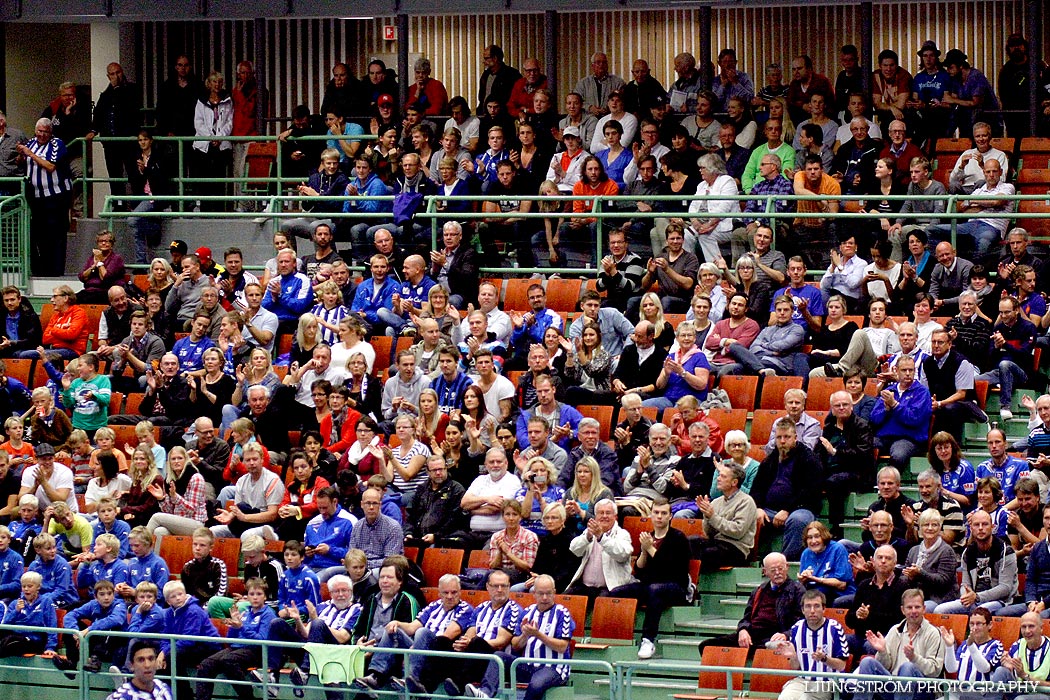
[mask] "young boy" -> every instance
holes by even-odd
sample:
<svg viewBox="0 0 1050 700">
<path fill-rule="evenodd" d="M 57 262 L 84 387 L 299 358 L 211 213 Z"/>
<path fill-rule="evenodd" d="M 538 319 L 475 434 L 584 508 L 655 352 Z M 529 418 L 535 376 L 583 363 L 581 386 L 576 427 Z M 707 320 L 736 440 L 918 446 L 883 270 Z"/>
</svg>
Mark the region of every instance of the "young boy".
<svg viewBox="0 0 1050 700">
<path fill-rule="evenodd" d="M 81 630 L 103 631 L 110 630 L 123 631 L 127 625 L 127 609 L 125 603 L 116 597 L 113 583 L 107 580 L 99 580 L 94 586 L 94 600 L 70 611 L 66 614 L 62 627 L 74 631 L 65 637 L 66 656 L 75 668 L 81 652 Z M 89 657 L 84 666 L 86 671 L 96 673 L 101 670 L 103 662 L 109 663 L 117 656 L 124 645 L 121 637 L 93 636 L 89 640 L 89 644 L 87 652 Z"/>
<path fill-rule="evenodd" d="M 42 577 L 40 594 L 50 595 L 56 607 L 65 607 L 69 604 L 79 602 L 79 598 L 75 589 L 72 584 L 72 571 L 68 562 L 58 554 L 56 539 L 45 531 L 33 539 L 32 543 L 36 557 L 29 567 L 29 572 L 34 572 Z"/>
<path fill-rule="evenodd" d="M 187 594 L 187 590 L 181 581 L 169 581 L 163 588 L 164 597 L 169 607 L 164 616 L 164 626 L 160 633 L 192 636 L 220 638 L 217 630 L 196 598 Z M 219 650 L 219 643 L 204 643 L 180 638 L 176 643 L 176 653 L 173 661 L 176 675 L 184 676 L 204 659 Z M 164 638 L 160 643 L 160 653 L 158 657 L 158 666 L 163 669 L 167 664 L 170 651 L 170 641 Z M 193 691 L 188 680 L 178 680 L 177 697 L 184 698 L 191 698 Z"/>
<path fill-rule="evenodd" d="M 98 467 L 98 459 L 101 454 L 111 454 L 117 459 L 118 465 L 118 472 L 123 474 L 128 472 L 128 465 L 127 458 L 124 453 L 119 450 L 115 449 L 116 435 L 114 431 L 108 427 L 102 427 L 97 430 L 94 437 L 95 447 L 91 453 L 89 467 L 90 465 L 90 475 L 88 480 L 94 476 Z"/>
<path fill-rule="evenodd" d="M 242 543 L 241 552 L 244 562 L 244 580 L 259 578 L 265 582 L 268 592 L 274 592 L 274 597 L 267 600 L 268 605 L 276 609 L 276 596 L 283 571 L 282 564 L 267 555 L 265 539 L 258 535 L 249 535 Z M 209 617 L 223 619 L 229 617 L 230 607 L 236 604 L 243 610 L 248 606 L 245 596 L 237 593 L 230 596 L 216 596 L 210 599 L 207 606 Z"/>
<path fill-rule="evenodd" d="M 19 476 L 24 467 L 35 462 L 35 451 L 33 446 L 23 440 L 24 426 L 21 417 L 11 416 L 4 421 L 5 434 L 9 437 L 7 441 L 0 445 L 0 450 L 8 453 L 11 458 L 10 463 L 10 469 Z"/>
<path fill-rule="evenodd" d="M 98 500 L 97 511 L 98 518 L 93 527 L 93 540 L 103 534 L 111 534 L 117 537 L 120 543 L 120 550 L 119 557 L 125 559 L 130 555 L 129 536 L 132 527 L 125 521 L 118 519 L 119 511 L 117 501 L 112 497 L 104 497 Z"/>
<path fill-rule="evenodd" d="M 82 430 L 76 429 L 70 434 L 62 451 L 56 453 L 56 461 L 68 454 L 70 461 L 70 468 L 74 473 L 74 487 L 76 494 L 86 493 L 88 483 L 94 476 L 93 448 L 87 434 Z"/>
<path fill-rule="evenodd" d="M 158 587 L 152 583 L 144 581 L 135 586 L 135 605 L 131 608 L 132 614 L 127 627 L 127 632 L 149 634 L 163 631 L 165 610 L 157 604 Z M 109 671 L 114 674 L 120 674 L 133 665 L 134 649 L 136 644 L 143 640 L 132 639 L 128 645 L 128 651 L 125 658 L 116 660 L 123 665 L 123 669 L 115 664 L 109 667 Z"/>
<path fill-rule="evenodd" d="M 24 571 L 24 561 L 21 553 L 11 548 L 11 532 L 6 526 L 0 525 L 0 599 L 9 600 L 18 597 L 21 591 L 21 576 Z"/>
<path fill-rule="evenodd" d="M 225 596 L 227 589 L 227 569 L 224 561 L 211 555 L 215 537 L 208 528 L 202 527 L 194 531 L 192 538 L 192 550 L 195 557 L 184 565 L 181 577 L 187 591 L 204 605 L 214 596 Z"/>
<path fill-rule="evenodd" d="M 95 583 L 105 580 L 111 582 L 115 586 L 128 583 L 128 565 L 125 561 L 118 558 L 120 544 L 118 539 L 112 534 L 103 534 L 96 539 L 94 545 L 94 561 L 85 567 L 81 568 L 78 574 L 78 588 L 92 590 Z"/>
<path fill-rule="evenodd" d="M 43 529 L 56 538 L 56 542 L 61 543 L 63 555 L 70 558 L 73 565 L 92 560 L 91 551 L 93 534 L 91 526 L 87 519 L 77 513 L 72 512 L 63 500 L 50 505 L 44 512 Z"/>
<path fill-rule="evenodd" d="M 267 639 L 270 627 L 278 617 L 266 603 L 267 594 L 265 581 L 254 577 L 246 582 L 246 592 L 249 608 L 242 613 L 236 605 L 232 607 L 227 622 L 229 629 L 227 637 L 231 639 L 241 638 L 263 641 Z M 258 667 L 262 658 L 262 646 L 245 646 L 233 644 L 229 648 L 221 650 L 203 660 L 196 671 L 199 679 L 215 679 L 221 674 L 232 680 L 245 680 L 249 668 Z M 210 700 L 215 686 L 211 681 L 199 680 L 196 689 L 196 700 Z M 239 700 L 252 700 L 255 689 L 250 685 L 235 685 L 234 690 Z"/>
<path fill-rule="evenodd" d="M 18 513 L 18 518 L 11 521 L 9 528 L 12 539 L 11 547 L 22 553 L 24 562 L 28 565 L 34 558 L 33 545 L 34 538 L 41 533 L 42 525 L 39 508 L 39 499 L 33 494 L 24 494 L 19 498 Z"/>
<path fill-rule="evenodd" d="M 307 609 L 305 604 L 308 599 L 316 606 L 320 604 L 320 584 L 316 574 L 304 565 L 305 548 L 299 541 L 289 540 L 284 545 L 283 554 L 285 566 L 284 574 L 279 584 L 278 597 L 279 614 L 281 618 L 287 619 L 304 614 Z M 289 607 L 294 602 L 300 612 L 297 616 Z"/>
<path fill-rule="evenodd" d="M 129 538 L 131 550 L 134 555 L 128 562 L 128 579 L 127 583 L 117 585 L 116 590 L 118 595 L 130 600 L 135 597 L 139 585 L 144 582 L 152 583 L 158 590 L 170 579 L 170 573 L 166 562 L 153 551 L 154 537 L 145 526 L 138 526 L 131 531 Z"/>
<path fill-rule="evenodd" d="M 154 424 L 147 420 L 138 422 L 135 427 L 135 434 L 138 441 L 138 445 L 150 450 L 153 455 L 155 466 L 162 477 L 166 475 L 166 450 L 156 442 L 154 436 Z M 129 458 L 133 456 L 135 448 L 129 443 L 125 445 L 125 450 Z"/>
</svg>

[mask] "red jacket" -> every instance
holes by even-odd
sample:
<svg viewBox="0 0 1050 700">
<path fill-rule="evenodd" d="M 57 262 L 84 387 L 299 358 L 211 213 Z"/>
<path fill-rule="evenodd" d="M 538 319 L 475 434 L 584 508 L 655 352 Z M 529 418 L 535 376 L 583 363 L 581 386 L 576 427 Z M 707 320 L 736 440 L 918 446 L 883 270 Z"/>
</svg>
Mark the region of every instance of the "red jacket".
<svg viewBox="0 0 1050 700">
<path fill-rule="evenodd" d="M 322 477 L 318 476 L 314 480 L 313 487 L 304 493 L 301 492 L 302 484 L 298 484 L 293 477 L 286 487 L 284 497 L 280 505 L 293 505 L 300 509 L 300 520 L 307 521 L 318 514 L 317 502 L 317 495 L 320 490 L 330 485 L 328 481 Z M 293 489 L 295 492 L 293 501 Z"/>
<path fill-rule="evenodd" d="M 86 353 L 88 336 L 87 321 L 87 314 L 81 306 L 73 305 L 65 312 L 60 314 L 56 311 L 49 321 L 43 332 L 43 343 L 58 348 L 67 348 L 79 354 Z"/>
<path fill-rule="evenodd" d="M 331 412 L 321 420 L 319 430 L 323 438 L 323 446 L 330 451 L 342 453 L 356 440 L 356 425 L 362 414 L 348 407 L 346 419 L 343 423 L 338 440 L 332 443 L 332 417 Z"/>
</svg>

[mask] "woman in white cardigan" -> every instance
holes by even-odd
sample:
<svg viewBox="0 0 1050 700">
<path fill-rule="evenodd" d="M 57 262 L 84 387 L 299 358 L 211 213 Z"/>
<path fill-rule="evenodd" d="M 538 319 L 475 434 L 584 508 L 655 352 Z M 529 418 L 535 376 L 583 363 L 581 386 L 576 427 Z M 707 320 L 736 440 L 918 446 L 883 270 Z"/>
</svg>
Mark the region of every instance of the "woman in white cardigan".
<svg viewBox="0 0 1050 700">
<path fill-rule="evenodd" d="M 565 592 L 569 594 L 586 595 L 592 599 L 618 587 L 634 582 L 631 565 L 631 557 L 633 550 L 630 534 L 617 524 L 617 507 L 615 502 L 606 498 L 596 503 L 594 515 L 588 522 L 586 530 L 571 541 L 570 551 L 583 560 Z"/>
</svg>

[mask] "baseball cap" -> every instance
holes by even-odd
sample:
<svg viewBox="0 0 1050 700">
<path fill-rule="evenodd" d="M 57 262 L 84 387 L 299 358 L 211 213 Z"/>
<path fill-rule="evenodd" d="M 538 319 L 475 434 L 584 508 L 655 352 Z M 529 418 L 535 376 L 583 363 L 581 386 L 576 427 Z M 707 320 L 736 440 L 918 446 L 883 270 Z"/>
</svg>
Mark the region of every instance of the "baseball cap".
<svg viewBox="0 0 1050 700">
<path fill-rule="evenodd" d="M 567 136 L 573 136 L 577 138 L 581 138 L 580 132 L 578 127 L 572 126 L 567 126 L 563 131 L 563 138 Z"/>
<path fill-rule="evenodd" d="M 383 94 L 378 97 L 377 105 L 381 107 L 388 106 L 393 106 L 394 100 L 392 96 L 388 94 Z"/>
<path fill-rule="evenodd" d="M 44 456 L 55 456 L 55 451 L 54 447 L 50 444 L 45 442 L 37 445 L 34 449 L 35 456 L 39 457 Z"/>
<path fill-rule="evenodd" d="M 169 245 L 169 250 L 173 252 L 177 252 L 184 255 L 187 253 L 188 247 L 187 242 L 177 239 L 172 241 Z"/>
<path fill-rule="evenodd" d="M 212 260 L 212 252 L 210 248 L 202 246 L 195 250 L 195 254 L 202 260 Z"/>
<path fill-rule="evenodd" d="M 665 106 L 669 104 L 669 101 L 667 97 L 663 95 L 658 95 L 652 99 L 652 106 Z"/>
</svg>

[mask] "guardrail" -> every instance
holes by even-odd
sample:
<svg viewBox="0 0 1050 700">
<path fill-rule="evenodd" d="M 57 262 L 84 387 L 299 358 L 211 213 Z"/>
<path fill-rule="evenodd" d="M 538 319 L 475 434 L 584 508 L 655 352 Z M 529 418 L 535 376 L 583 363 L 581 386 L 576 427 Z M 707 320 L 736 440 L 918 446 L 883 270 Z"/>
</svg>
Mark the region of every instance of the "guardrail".
<svg viewBox="0 0 1050 700">
<path fill-rule="evenodd" d="M 879 216 L 871 213 L 776 212 L 777 201 L 802 202 L 822 201 L 829 198 L 803 195 L 741 195 L 695 196 L 655 195 L 642 198 L 633 196 L 548 196 L 538 195 L 514 197 L 516 201 L 522 200 L 570 203 L 579 201 L 590 202 L 589 210 L 582 213 L 564 212 L 513 212 L 506 214 L 475 211 L 450 214 L 438 209 L 440 202 L 500 202 L 511 198 L 479 195 L 456 197 L 434 194 L 425 198 L 425 206 L 415 217 L 431 223 L 431 245 L 437 247 L 440 236 L 439 224 L 442 220 L 475 221 L 502 217 L 521 219 L 547 219 L 596 218 L 599 232 L 618 221 L 647 219 L 688 218 L 694 215 L 659 211 L 643 212 L 617 208 L 618 203 L 651 202 L 713 201 L 764 202 L 764 211 L 746 214 L 748 218 L 762 218 L 774 221 L 802 219 L 826 219 L 838 222 L 870 222 Z M 276 220 L 298 218 L 374 220 L 378 223 L 391 221 L 392 213 L 337 212 L 316 214 L 292 209 L 296 204 L 324 202 L 345 202 L 348 198 L 336 196 L 305 197 L 298 195 L 259 195 L 240 198 L 255 199 L 268 205 L 270 212 L 153 211 L 134 215 L 161 218 L 235 218 L 256 219 L 262 216 Z M 993 195 L 978 196 L 968 195 L 921 196 L 891 195 L 879 198 L 894 201 L 945 201 L 946 211 L 936 217 L 951 224 L 951 241 L 957 243 L 957 222 L 980 218 L 1018 220 L 1050 218 L 1046 213 L 1009 211 L 975 214 L 955 211 L 961 201 L 995 201 L 1006 199 L 1014 203 L 1028 201 L 1050 202 L 1049 194 L 1018 194 L 1008 197 Z M 533 272 L 597 276 L 599 269 L 596 265 L 603 255 L 604 235 L 598 235 L 595 241 L 594 267 L 580 268 L 547 267 L 514 268 L 517 273 L 528 274 Z M 119 198 L 132 203 L 145 200 L 179 203 L 189 200 L 216 201 L 232 201 L 229 197 L 190 197 L 173 195 L 162 197 L 131 196 Z M 112 210 L 113 197 L 108 197 L 99 217 L 110 220 L 126 218 L 133 214 Z M 927 213 L 892 213 L 888 218 L 908 220 L 931 218 Z M 872 197 L 861 195 L 841 195 L 833 199 L 842 202 L 868 202 Z M 381 196 L 359 200 L 393 202 L 395 196 Z M 506 273 L 508 268 L 482 268 L 483 273 Z M 811 274 L 821 275 L 825 270 L 810 270 Z M 745 218 L 741 212 L 731 218 Z"/>
</svg>

